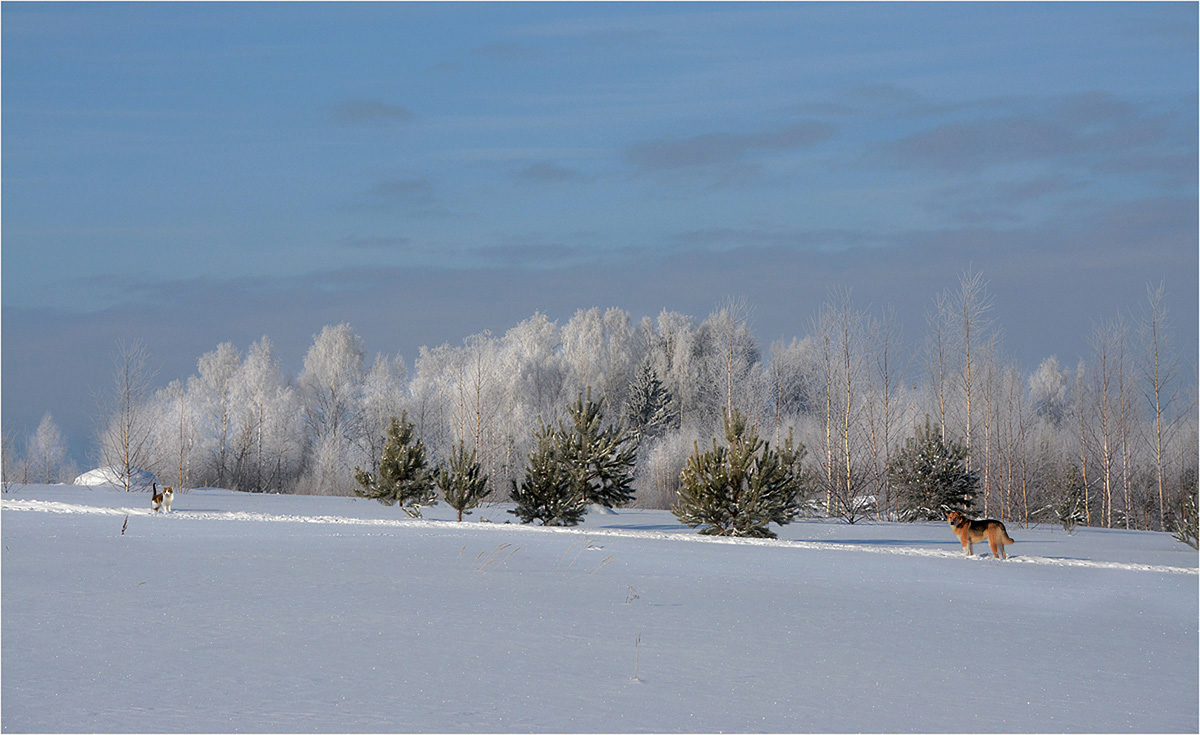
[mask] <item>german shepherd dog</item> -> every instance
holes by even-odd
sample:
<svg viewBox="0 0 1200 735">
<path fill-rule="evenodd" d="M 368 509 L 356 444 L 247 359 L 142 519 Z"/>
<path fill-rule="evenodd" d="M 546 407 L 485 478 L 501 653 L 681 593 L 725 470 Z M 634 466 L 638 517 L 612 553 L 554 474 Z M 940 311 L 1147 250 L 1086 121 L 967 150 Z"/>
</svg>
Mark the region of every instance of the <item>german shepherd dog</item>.
<svg viewBox="0 0 1200 735">
<path fill-rule="evenodd" d="M 152 511 L 157 512 L 165 509 L 168 514 L 171 510 L 171 505 L 173 498 L 173 488 L 168 486 L 161 493 L 157 491 L 157 486 L 155 482 L 153 486 L 152 505 L 151 503 Z"/>
<path fill-rule="evenodd" d="M 953 531 L 958 538 L 967 556 L 973 555 L 973 543 L 988 540 L 993 558 L 997 557 L 1006 559 L 1005 545 L 1014 543 L 1013 539 L 1008 536 L 1005 526 L 1001 521 L 992 519 L 972 520 L 967 518 L 957 511 L 947 511 L 947 519 Z"/>
</svg>

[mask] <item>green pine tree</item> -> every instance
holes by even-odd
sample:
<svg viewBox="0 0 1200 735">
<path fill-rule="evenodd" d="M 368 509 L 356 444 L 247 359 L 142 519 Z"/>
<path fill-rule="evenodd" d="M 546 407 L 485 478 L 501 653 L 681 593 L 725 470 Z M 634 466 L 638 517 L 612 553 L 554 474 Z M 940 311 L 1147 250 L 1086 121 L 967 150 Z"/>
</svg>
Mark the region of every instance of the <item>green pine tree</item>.
<svg viewBox="0 0 1200 735">
<path fill-rule="evenodd" d="M 776 450 L 758 437 L 757 431 L 737 410 L 724 415 L 726 447 L 719 445 L 714 437 L 712 449 L 701 454 L 697 445 L 681 475 L 680 497 L 671 512 L 683 523 L 691 527 L 703 526 L 701 534 L 769 538 L 776 536 L 768 527 L 771 522 L 783 525 L 794 519 L 800 511 L 799 502 L 810 486 L 807 475 L 801 468 L 804 447 L 793 443 L 790 434 L 782 449 Z"/>
<path fill-rule="evenodd" d="M 414 440 L 414 425 L 408 421 L 405 411 L 399 419 L 391 418 L 387 432 L 387 440 L 379 467 L 374 475 L 355 467 L 355 477 L 363 490 L 354 489 L 355 494 L 361 497 L 374 499 L 385 505 L 391 506 L 397 504 L 411 517 L 420 518 L 420 506 L 436 504 L 434 473 L 427 466 L 424 443 L 419 439 Z"/>
<path fill-rule="evenodd" d="M 620 424 L 605 426 L 600 404 L 592 401 L 589 387 L 586 400 L 581 392 L 574 404 L 568 408 L 568 422 L 560 423 L 557 435 L 560 452 L 569 469 L 574 487 L 584 504 L 598 504 L 609 508 L 623 506 L 633 499 L 632 487 L 637 448 L 636 441 Z"/>
<path fill-rule="evenodd" d="M 927 415 L 924 426 L 918 426 L 914 436 L 908 439 L 904 448 L 894 457 L 889 473 L 900 494 L 904 516 L 909 520 L 925 519 L 932 520 L 944 519 L 946 511 L 954 510 L 970 515 L 973 507 L 979 482 L 977 473 L 966 469 L 967 448 L 959 441 L 944 442 L 938 430 L 933 427 Z"/>
<path fill-rule="evenodd" d="M 448 461 L 439 467 L 436 478 L 436 483 L 447 503 L 458 512 L 458 521 L 462 522 L 464 513 L 478 506 L 487 493 L 488 476 L 484 474 L 473 449 L 468 455 L 462 440 L 452 451 Z"/>
<path fill-rule="evenodd" d="M 513 479 L 511 497 L 516 507 L 508 512 L 518 516 L 523 523 L 530 523 L 536 520 L 547 526 L 574 526 L 581 522 L 586 512 L 586 504 L 578 491 L 567 458 L 563 455 L 559 431 L 540 422 L 540 427 L 536 437 L 536 445 L 529 457 L 524 476 L 519 486 Z"/>
</svg>

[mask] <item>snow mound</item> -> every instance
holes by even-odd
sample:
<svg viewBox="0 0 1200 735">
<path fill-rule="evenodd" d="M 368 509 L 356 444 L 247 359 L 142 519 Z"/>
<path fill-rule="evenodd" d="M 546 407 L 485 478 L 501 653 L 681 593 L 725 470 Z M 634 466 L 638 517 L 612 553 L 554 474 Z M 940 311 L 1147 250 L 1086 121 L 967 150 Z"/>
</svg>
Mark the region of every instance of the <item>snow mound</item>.
<svg viewBox="0 0 1200 735">
<path fill-rule="evenodd" d="M 107 485 L 124 486 L 124 471 L 116 467 L 110 466 L 91 470 L 75 478 L 73 484 L 88 486 Z M 149 487 L 153 483 L 157 482 L 156 476 L 148 471 L 136 468 L 130 471 L 130 487 Z"/>
</svg>

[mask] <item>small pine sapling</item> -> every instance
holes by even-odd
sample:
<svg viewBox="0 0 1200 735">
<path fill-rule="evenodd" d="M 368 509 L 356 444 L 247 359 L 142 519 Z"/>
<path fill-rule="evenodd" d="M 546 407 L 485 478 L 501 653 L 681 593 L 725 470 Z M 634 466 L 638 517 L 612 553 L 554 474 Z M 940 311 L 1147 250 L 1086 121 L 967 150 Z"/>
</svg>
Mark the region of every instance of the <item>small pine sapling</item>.
<svg viewBox="0 0 1200 735">
<path fill-rule="evenodd" d="M 569 421 L 559 425 L 556 437 L 561 453 L 568 465 L 576 491 L 584 504 L 597 504 L 610 508 L 622 506 L 633 500 L 633 482 L 637 447 L 636 440 L 620 424 L 605 426 L 600 404 L 592 401 L 590 387 L 586 397 L 581 393 L 574 404 L 568 407 Z"/>
<path fill-rule="evenodd" d="M 467 452 L 464 444 L 461 440 L 452 451 L 448 461 L 439 468 L 436 479 L 436 483 L 448 505 L 458 512 L 458 521 L 462 522 L 464 513 L 478 506 L 487 493 L 488 476 L 482 473 L 482 468 L 477 460 L 475 451 Z"/>
<path fill-rule="evenodd" d="M 1175 539 L 1195 549 L 1200 548 L 1198 537 L 1198 495 L 1196 489 L 1195 475 L 1191 474 L 1190 480 L 1191 490 L 1180 495 L 1178 506 L 1173 514 L 1172 534 Z"/>
<path fill-rule="evenodd" d="M 425 448 L 422 440 L 414 438 L 415 428 L 403 412 L 399 420 L 392 416 L 387 432 L 388 437 L 378 470 L 374 475 L 355 467 L 355 477 L 362 489 L 354 489 L 355 494 L 361 497 L 374 499 L 387 506 L 399 504 L 406 514 L 414 518 L 421 518 L 420 507 L 436 504 L 434 473 L 427 466 Z"/>
<path fill-rule="evenodd" d="M 978 473 L 966 468 L 967 449 L 963 443 L 952 440 L 943 441 L 940 432 L 932 426 L 930 419 L 927 415 L 924 426 L 918 426 L 914 435 L 907 440 L 905 446 L 893 459 L 889 472 L 892 481 L 898 488 L 902 503 L 903 517 L 907 520 L 943 520 L 947 511 L 954 510 L 971 517 L 979 482 Z"/>
<path fill-rule="evenodd" d="M 511 497 L 517 507 L 509 513 L 517 515 L 526 523 L 540 519 L 544 525 L 578 525 L 590 504 L 598 504 L 610 508 L 627 504 L 633 497 L 632 485 L 637 451 L 636 441 L 620 424 L 605 426 L 600 404 L 593 401 L 589 390 L 586 397 L 581 393 L 575 403 L 568 407 L 568 420 L 551 427 L 539 421 L 539 429 L 535 436 L 536 447 L 529 457 L 525 476 L 519 486 L 514 479 Z"/>
<path fill-rule="evenodd" d="M 585 502 L 576 489 L 573 476 L 563 454 L 554 429 L 541 424 L 536 439 L 536 447 L 529 456 L 524 477 L 519 485 L 513 479 L 511 497 L 516 507 L 508 512 L 518 516 L 523 523 L 530 523 L 537 519 L 545 526 L 574 526 L 581 522 L 586 512 Z"/>
<path fill-rule="evenodd" d="M 790 436 L 782 449 L 777 450 L 758 437 L 756 428 L 735 410 L 724 414 L 726 447 L 719 445 L 714 437 L 712 449 L 701 454 L 697 445 L 681 475 L 680 497 L 671 512 L 683 523 L 691 527 L 703 526 L 701 534 L 748 537 L 775 538 L 775 533 L 768 528 L 770 522 L 785 526 L 799 514 L 801 496 L 807 492 L 810 482 L 800 463 L 804 450 L 803 446 L 793 444 Z"/>
</svg>

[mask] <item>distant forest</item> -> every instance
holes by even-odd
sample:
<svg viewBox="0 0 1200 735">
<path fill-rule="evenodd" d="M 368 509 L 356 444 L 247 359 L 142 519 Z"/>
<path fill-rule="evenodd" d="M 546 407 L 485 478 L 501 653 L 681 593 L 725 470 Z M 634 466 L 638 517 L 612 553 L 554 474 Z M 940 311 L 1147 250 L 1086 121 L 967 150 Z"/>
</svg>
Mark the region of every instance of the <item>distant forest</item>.
<svg viewBox="0 0 1200 735">
<path fill-rule="evenodd" d="M 901 503 L 887 471 L 891 460 L 928 420 L 943 436 L 966 445 L 969 469 L 979 475 L 978 513 L 1021 523 L 1055 521 L 1066 503 L 1075 503 L 1083 525 L 1166 530 L 1197 489 L 1197 366 L 1174 353 L 1162 287 L 1149 287 L 1142 313 L 1114 316 L 1091 333 L 1089 358 L 1068 366 L 1049 356 L 1028 376 L 1005 354 L 985 281 L 978 273 L 965 273 L 958 284 L 931 299 L 925 334 L 909 339 L 888 310 L 871 313 L 855 308 L 850 291 L 835 291 L 809 322 L 808 335 L 762 347 L 751 332 L 749 308 L 727 301 L 702 320 L 668 310 L 635 324 L 620 308 L 580 310 L 561 326 L 538 312 L 500 336 L 484 331 L 455 344 L 421 349 L 411 368 L 400 357 L 365 360 L 366 348 L 349 324 L 328 325 L 315 336 L 298 376 L 285 375 L 266 336 L 244 350 L 225 342 L 199 358 L 195 375 L 154 390 L 140 343 L 118 345 L 111 388 L 99 410 L 104 428 L 94 442 L 96 464 L 145 468 L 175 487 L 221 487 L 244 491 L 351 495 L 355 468 L 378 467 L 390 418 L 406 413 L 434 463 L 442 462 L 459 441 L 475 451 L 491 486 L 490 500 L 507 500 L 512 480 L 520 481 L 540 422 L 557 422 L 580 394 L 590 391 L 610 423 L 619 422 L 638 438 L 634 507 L 668 508 L 674 505 L 686 460 L 721 435 L 723 410 L 737 409 L 774 445 L 791 436 L 807 448 L 803 459 L 815 483 L 812 512 L 848 518 L 897 518 Z M 4 482 L 70 482 L 61 435 L 48 416 L 21 452 L 5 436 Z"/>
</svg>

